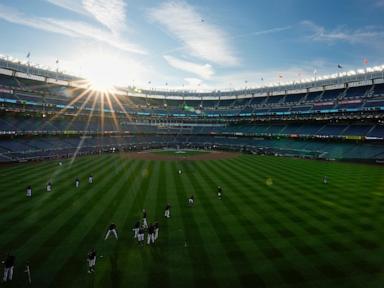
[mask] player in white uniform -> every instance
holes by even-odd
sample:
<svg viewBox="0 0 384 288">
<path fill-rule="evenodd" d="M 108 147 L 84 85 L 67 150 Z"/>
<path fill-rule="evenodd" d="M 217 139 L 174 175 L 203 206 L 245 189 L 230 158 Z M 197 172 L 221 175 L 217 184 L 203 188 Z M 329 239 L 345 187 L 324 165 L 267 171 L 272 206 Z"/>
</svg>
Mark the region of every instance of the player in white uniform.
<svg viewBox="0 0 384 288">
<path fill-rule="evenodd" d="M 221 200 L 222 198 L 222 190 L 221 186 L 218 186 L 217 189 L 217 194 L 219 199 Z"/>
<path fill-rule="evenodd" d="M 139 231 L 140 227 L 140 223 L 141 222 L 137 221 L 134 226 L 132 230 L 133 230 L 134 234 L 134 239 L 138 238 Z"/>
<path fill-rule="evenodd" d="M 145 231 L 144 227 L 141 226 L 139 229 L 138 236 L 138 240 L 139 244 L 144 245 L 144 235 Z"/>
<path fill-rule="evenodd" d="M 326 184 L 328 183 L 328 178 L 329 177 L 325 176 L 323 178 L 323 183 Z"/>
<path fill-rule="evenodd" d="M 108 230 L 106 234 L 105 239 L 106 241 L 109 238 L 110 234 L 113 234 L 116 239 L 118 239 L 117 231 L 117 227 L 116 224 L 112 223 L 111 223 L 108 228 Z"/>
<path fill-rule="evenodd" d="M 165 208 L 164 214 L 165 218 L 170 218 L 170 211 L 171 205 L 168 203 Z"/>
<path fill-rule="evenodd" d="M 26 195 L 27 197 L 31 197 L 32 195 L 32 187 L 30 186 L 28 186 L 26 190 Z"/>
<path fill-rule="evenodd" d="M 146 209 L 143 209 L 143 226 L 146 230 L 148 227 L 147 218 L 147 214 Z"/>
<path fill-rule="evenodd" d="M 80 182 L 79 178 L 76 178 L 75 183 L 75 187 L 78 188 L 79 188 Z"/>
<path fill-rule="evenodd" d="M 3 282 L 11 281 L 13 277 L 13 273 L 15 262 L 15 256 L 8 254 L 5 260 L 1 262 L 4 264 Z"/>
<path fill-rule="evenodd" d="M 188 202 L 189 206 L 193 206 L 194 204 L 194 197 L 192 194 L 188 200 Z"/>
<path fill-rule="evenodd" d="M 88 178 L 89 185 L 90 184 L 94 183 L 93 182 L 93 177 L 91 174 Z"/>
<path fill-rule="evenodd" d="M 153 226 L 154 226 L 154 240 L 157 240 L 158 239 L 159 231 L 159 223 L 157 222 L 155 222 Z"/>
<path fill-rule="evenodd" d="M 96 257 L 96 253 L 95 249 L 91 249 L 88 254 L 87 256 L 88 266 L 89 267 L 88 272 L 89 273 L 95 272 Z"/>
<path fill-rule="evenodd" d="M 48 182 L 46 188 L 47 192 L 51 192 L 52 188 L 52 186 L 51 182 Z"/>
</svg>

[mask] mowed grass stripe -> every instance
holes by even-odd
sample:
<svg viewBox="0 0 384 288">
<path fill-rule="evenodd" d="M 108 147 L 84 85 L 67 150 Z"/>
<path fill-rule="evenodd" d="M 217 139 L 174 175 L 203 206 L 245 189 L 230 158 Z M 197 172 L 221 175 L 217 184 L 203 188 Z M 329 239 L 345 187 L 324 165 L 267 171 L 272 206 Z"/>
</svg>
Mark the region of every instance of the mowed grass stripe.
<svg viewBox="0 0 384 288">
<path fill-rule="evenodd" d="M 27 186 L 32 185 L 32 197 L 41 192 L 46 192 L 46 185 L 49 180 L 52 180 L 53 189 L 55 189 L 56 184 L 60 182 L 61 175 L 66 175 L 67 177 L 68 168 L 58 167 L 56 171 L 57 171 L 59 177 L 52 179 L 46 176 L 51 170 L 34 170 L 29 173 L 28 177 L 17 177 L 17 179 L 7 179 L 7 185 L 3 185 L 1 189 L 1 195 L 2 201 L 0 205 L 0 211 L 5 212 L 4 209 L 17 205 L 21 203 L 25 203 L 26 196 L 26 190 Z M 80 171 L 80 166 L 85 166 L 94 161 L 94 159 L 88 159 L 87 161 L 83 161 L 79 164 L 75 166 L 76 171 Z M 15 192 L 15 187 L 18 187 L 16 194 Z M 6 206 L 2 205 L 7 202 Z"/>
<path fill-rule="evenodd" d="M 63 182 L 63 185 L 57 187 L 51 192 L 46 192 L 36 193 L 29 199 L 24 198 L 25 196 L 20 196 L 23 200 L 22 204 L 18 206 L 18 209 L 15 209 L 5 214 L 7 216 L 2 217 L 1 220 L 2 225 L 6 225 L 10 223 L 18 222 L 23 225 L 28 225 L 29 222 L 34 222 L 34 224 L 38 224 L 42 220 L 42 216 L 47 210 L 53 211 L 57 205 L 62 204 L 61 197 L 65 197 L 70 200 L 69 192 L 70 194 L 74 189 L 72 178 Z M 71 171 L 76 175 L 80 175 L 80 171 L 85 171 L 84 168 L 93 168 L 102 167 L 108 163 L 112 163 L 113 159 L 109 158 L 98 159 L 95 166 L 94 160 L 91 165 L 91 161 L 87 166 L 79 166 Z M 10 229 L 7 234 L 11 236 L 14 230 Z M 18 230 L 22 230 L 17 224 L 14 228 Z M 49 219 L 58 212 L 49 214 Z M 24 215 L 28 215 L 27 219 Z M 65 208 L 67 206 L 61 206 Z"/>
<path fill-rule="evenodd" d="M 151 249 L 152 263 L 150 262 L 148 266 L 148 287 L 170 287 L 170 272 L 168 268 L 168 252 L 165 248 L 169 239 L 167 221 L 164 217 L 163 210 L 167 200 L 166 193 L 167 195 L 167 185 L 165 167 L 165 162 L 161 161 L 156 165 L 157 169 L 154 169 L 154 177 L 153 181 L 155 185 L 151 187 L 152 191 L 148 195 L 146 205 L 154 215 L 150 219 L 159 223 L 159 237 L 156 242 L 155 246 L 149 247 Z"/>
<path fill-rule="evenodd" d="M 25 261 L 31 257 L 35 250 L 39 249 L 41 245 L 45 242 L 49 235 L 53 234 L 59 227 L 55 221 L 61 220 L 61 214 L 58 218 L 53 215 L 57 215 L 57 211 L 69 211 L 73 210 L 71 203 L 75 193 L 71 191 L 66 193 L 65 197 L 66 201 L 55 201 L 53 205 L 45 206 L 43 210 L 38 212 L 42 213 L 37 218 L 33 219 L 32 225 L 27 225 L 31 222 L 20 222 L 25 227 L 14 226 L 16 233 L 6 233 L 2 238 L 2 243 L 4 243 L 4 237 L 9 239 L 8 235 L 12 236 L 8 245 L 2 247 L 7 247 L 9 251 L 13 251 L 16 255 L 22 255 L 22 257 L 18 257 L 19 261 Z"/>
<path fill-rule="evenodd" d="M 240 284 L 245 287 L 254 285 L 257 287 L 264 287 L 265 285 L 258 275 L 254 271 L 251 259 L 248 257 L 254 257 L 242 249 L 248 249 L 248 247 L 242 247 L 239 240 L 245 240 L 235 234 L 238 230 L 237 223 L 231 222 L 229 225 L 221 219 L 224 214 L 228 220 L 231 216 L 231 210 L 235 209 L 239 211 L 239 209 L 232 207 L 229 209 L 225 204 L 226 202 L 222 201 L 215 196 L 216 185 L 212 182 L 213 174 L 212 166 L 209 170 L 202 171 L 198 162 L 195 166 L 196 173 L 192 173 L 188 175 L 190 179 L 190 184 L 193 186 L 197 196 L 199 205 L 202 205 L 213 228 L 220 241 L 221 247 L 217 250 L 225 251 L 225 255 L 230 264 L 230 268 L 223 268 L 226 270 L 233 270 L 235 275 L 241 283 L 233 283 L 232 285 L 238 286 Z M 225 277 L 224 279 L 225 283 L 233 281 L 233 279 Z M 208 161 L 204 161 L 201 165 L 208 165 Z M 220 270 L 217 277 L 223 276 Z"/>
<path fill-rule="evenodd" d="M 183 172 L 182 176 L 180 178 L 184 185 L 195 197 L 196 205 L 191 210 L 196 221 L 199 232 L 202 236 L 203 244 L 206 247 L 209 264 L 220 258 L 220 265 L 211 265 L 212 269 L 211 274 L 218 286 L 226 285 L 232 282 L 237 287 L 240 283 L 236 281 L 238 279 L 223 279 L 220 275 L 222 271 L 221 269 L 226 269 L 225 267 L 231 266 L 233 258 L 225 257 L 226 255 L 222 253 L 217 254 L 217 251 L 225 251 L 224 247 L 228 249 L 228 242 L 232 242 L 232 245 L 236 246 L 236 242 L 231 240 L 231 235 L 228 230 L 227 225 L 220 221 L 219 213 L 216 213 L 214 205 L 209 200 L 209 195 L 207 198 L 207 187 L 203 185 L 201 179 L 195 175 L 196 173 L 196 162 L 182 162 Z M 210 242 L 204 241 L 206 239 L 210 239 Z M 237 269 L 234 264 L 232 269 Z M 247 261 L 239 261 L 243 263 Z M 242 255 L 237 255 L 241 258 Z"/>
<path fill-rule="evenodd" d="M 70 160 L 64 161 L 62 166 L 58 166 L 58 162 L 54 163 L 49 163 L 49 165 L 44 165 L 36 164 L 28 166 L 23 169 L 22 173 L 11 173 L 8 175 L 4 175 L 1 177 L 6 177 L 6 179 L 10 181 L 0 183 L 0 187 L 5 189 L 11 187 L 16 182 L 21 179 L 23 183 L 24 182 L 28 183 L 29 179 L 33 179 L 37 176 L 42 176 L 46 177 L 47 182 L 53 174 L 54 175 L 57 171 L 66 171 L 71 168 L 71 166 L 81 165 L 83 163 L 94 161 L 94 157 L 82 157 L 75 160 L 74 164 L 70 165 Z M 106 157 L 108 156 L 103 156 Z"/>
<path fill-rule="evenodd" d="M 46 181 L 36 177 L 36 181 L 40 182 L 39 186 L 41 190 L 34 189 L 31 199 L 25 196 L 25 191 L 18 193 L 14 193 L 13 199 L 2 199 L 4 208 L 0 211 L 8 216 L 20 217 L 24 214 L 29 214 L 37 212 L 50 201 L 56 199 L 57 195 L 74 187 L 74 180 L 76 176 L 80 176 L 81 171 L 95 172 L 93 171 L 95 160 L 84 162 L 80 165 L 74 167 L 68 173 L 62 172 L 61 176 L 58 182 L 53 186 L 53 190 L 51 192 L 47 192 L 45 188 Z M 104 164 L 114 161 L 110 158 L 100 158 L 96 163 L 106 162 Z M 85 179 L 88 175 L 83 174 L 82 184 L 84 185 Z M 17 206 L 17 211 L 13 208 Z"/>
<path fill-rule="evenodd" d="M 278 186 L 274 185 L 268 189 L 275 191 L 269 195 L 270 199 L 275 199 L 273 205 L 274 212 L 273 210 L 274 217 L 278 216 L 286 218 L 287 212 L 291 213 L 295 211 L 301 214 L 304 219 L 312 218 L 311 222 L 315 223 L 317 227 L 323 226 L 321 230 L 325 233 L 330 234 L 336 232 L 330 230 L 329 225 L 324 224 L 324 220 L 329 219 L 337 219 L 337 217 L 328 217 L 320 213 L 325 209 L 329 213 L 335 211 L 333 207 L 324 207 L 321 197 L 325 194 L 330 194 L 323 190 L 325 189 L 329 189 L 329 187 L 324 187 L 324 184 L 320 180 L 316 184 L 321 186 L 322 193 L 319 197 L 313 196 L 312 192 L 314 188 L 310 189 L 305 189 L 302 184 L 307 181 L 302 181 L 292 180 L 296 183 L 291 183 L 291 179 L 301 179 L 300 175 L 287 175 L 284 181 L 281 181 L 281 185 L 284 184 L 284 189 L 290 193 L 282 194 L 280 190 L 283 189 Z M 288 211 L 286 206 L 290 203 L 294 204 Z M 295 225 L 296 231 L 302 231 L 301 227 Z M 313 201 L 312 197 L 315 197 L 316 201 Z M 285 199 L 281 199 L 283 194 Z M 304 202 L 308 205 L 303 206 Z M 303 208 L 304 213 L 300 212 Z M 290 174 L 288 172 L 284 174 Z M 305 191 L 303 192 L 297 192 L 299 191 Z M 279 203 L 285 203 L 283 205 Z"/>
<path fill-rule="evenodd" d="M 145 268 L 138 263 L 127 272 L 125 269 L 122 275 L 122 270 L 126 267 L 130 267 L 131 261 L 130 262 L 131 254 L 139 252 L 138 247 L 134 245 L 132 237 L 132 226 L 127 221 L 132 218 L 128 217 L 133 214 L 136 215 L 135 211 L 141 211 L 142 204 L 141 202 L 145 198 L 148 191 L 150 175 L 152 175 L 153 162 L 143 161 L 144 165 L 141 169 L 139 169 L 129 190 L 129 193 L 125 193 L 124 198 L 119 200 L 119 206 L 113 212 L 111 217 L 116 223 L 122 227 L 130 227 L 122 230 L 119 240 L 112 246 L 107 241 L 106 244 L 108 248 L 109 263 L 104 262 L 102 272 L 97 274 L 96 282 L 97 286 L 104 287 L 113 286 L 111 287 L 127 286 L 126 280 L 132 278 L 140 281 L 135 285 L 145 285 L 147 281 L 146 277 L 135 278 L 134 271 L 135 268 L 139 269 L 139 273 L 143 273 L 145 276 Z M 135 207 L 134 202 L 139 205 Z M 132 214 L 127 212 L 132 210 Z"/>
<path fill-rule="evenodd" d="M 261 219 L 252 221 L 243 216 L 245 218 L 239 220 L 244 228 L 248 231 L 247 236 L 251 238 L 261 251 L 266 254 L 261 261 L 265 265 L 256 266 L 259 272 L 267 283 L 267 286 L 273 286 L 278 285 L 284 282 L 274 270 L 270 268 L 267 274 L 262 266 L 266 266 L 273 267 L 268 256 L 270 253 L 273 257 L 272 251 L 279 251 L 280 245 L 275 247 L 277 241 L 270 241 L 271 236 L 265 237 L 264 224 Z M 219 179 L 221 178 L 224 184 L 223 187 L 231 187 L 228 193 L 224 192 L 224 197 L 223 202 L 227 204 L 231 203 L 233 198 L 238 198 L 238 193 L 243 193 L 241 189 L 237 189 L 234 183 L 241 183 L 241 181 L 247 181 L 234 176 L 238 173 L 235 167 L 231 167 L 226 162 L 222 167 L 216 163 L 216 169 L 209 164 L 207 168 L 209 171 L 217 173 Z M 240 204 L 244 211 L 244 207 L 249 206 L 249 198 L 244 198 L 241 204 Z M 247 211 L 246 215 L 252 215 L 252 207 L 250 207 L 249 212 Z M 236 211 L 237 218 L 242 214 L 240 211 Z M 232 194 L 236 190 L 236 197 Z M 256 256 L 260 259 L 260 254 Z M 228 179 L 232 179 L 232 181 L 226 180 Z M 280 235 L 277 239 L 282 237 Z M 220 173 L 216 172 L 220 170 Z"/>
<path fill-rule="evenodd" d="M 312 275 L 309 279 L 316 279 L 316 276 L 319 278 L 324 277 L 321 275 L 319 275 L 318 271 L 317 274 L 318 275 L 313 275 L 316 274 L 316 272 L 312 268 L 310 272 L 308 268 L 312 265 L 307 261 L 299 261 L 300 264 L 299 271 L 305 270 L 305 275 L 310 276 L 308 275 Z M 293 259 L 300 259 L 304 260 L 304 257 L 298 253 L 292 253 L 295 255 L 287 255 L 288 258 Z M 286 254 L 290 252 L 295 251 L 295 249 L 288 249 L 287 247 L 286 252 L 287 250 Z M 292 226 L 288 229 L 292 230 Z M 295 265 L 291 265 L 291 267 L 293 266 Z M 275 242 L 277 241 L 276 239 Z"/>
<path fill-rule="evenodd" d="M 70 243 L 71 253 L 64 253 L 69 248 L 65 245 L 60 245 L 52 251 L 45 251 L 50 253 L 40 265 L 42 271 L 44 267 L 52 267 L 49 271 L 49 277 L 45 276 L 44 279 L 48 283 L 58 285 L 60 281 L 53 282 L 57 273 L 66 266 L 70 266 L 75 265 L 84 271 L 84 277 L 89 276 L 85 273 L 84 264 L 81 265 L 85 258 L 88 250 L 92 247 L 100 247 L 108 224 L 100 220 L 109 218 L 104 215 L 115 210 L 117 205 L 113 205 L 116 199 L 120 199 L 125 191 L 122 189 L 130 178 L 126 178 L 136 167 L 140 168 L 141 163 L 133 163 L 131 169 L 127 176 L 124 169 L 127 165 L 132 163 L 128 162 L 118 164 L 124 166 L 120 173 L 115 176 L 112 172 L 94 186 L 94 190 L 88 191 L 90 198 L 82 200 L 82 205 L 78 207 L 76 213 L 70 216 L 60 230 L 62 232 L 66 231 L 66 236 L 63 240 L 56 236 L 64 234 L 59 231 L 47 241 L 53 244 L 58 242 L 65 243 Z M 85 244 L 84 239 L 88 233 L 92 233 L 94 238 L 88 239 L 87 243 L 89 248 L 83 247 L 81 243 Z M 57 262 L 62 264 L 62 266 L 54 265 Z M 104 229 L 95 229 L 95 227 L 99 227 Z M 120 222 L 114 222 L 119 226 Z M 100 226 L 100 222 L 105 225 Z M 78 257 L 76 259 L 70 257 Z"/>
<path fill-rule="evenodd" d="M 181 175 L 178 177 L 174 177 L 176 189 L 177 189 L 178 203 L 180 215 L 182 217 L 183 225 L 182 229 L 184 229 L 186 238 L 186 243 L 190 259 L 191 259 L 193 268 L 193 282 L 195 287 L 207 286 L 212 287 L 218 287 L 218 284 L 213 277 L 212 272 L 213 268 L 211 262 L 210 264 L 207 248 L 204 244 L 206 238 L 201 234 L 199 225 L 197 223 L 195 214 L 197 214 L 196 207 L 186 207 L 186 201 L 189 196 L 190 187 L 185 186 L 185 182 L 182 181 Z M 180 166 L 174 162 L 172 164 L 172 171 L 177 171 Z"/>
<path fill-rule="evenodd" d="M 197 275 L 194 264 L 196 264 L 190 256 L 192 252 L 188 245 L 187 240 L 191 232 L 186 229 L 190 229 L 185 218 L 188 217 L 185 210 L 186 208 L 186 199 L 182 196 L 180 194 L 179 184 L 176 183 L 176 177 L 180 177 L 176 172 L 181 168 L 177 163 L 171 162 L 166 162 L 165 169 L 168 181 L 168 196 L 167 198 L 172 207 L 171 210 L 171 219 L 167 223 L 169 234 L 169 242 L 167 243 L 167 247 L 163 248 L 168 255 L 169 268 L 172 272 L 170 276 L 170 283 L 171 287 L 179 288 L 180 287 L 196 287 L 196 281 L 194 280 Z"/>
<path fill-rule="evenodd" d="M 23 209 L 17 209 L 12 212 L 13 219 L 5 219 L 5 225 L 9 225 L 11 223 L 18 223 L 7 230 L 7 233 L 2 234 L 0 237 L 0 242 L 4 248 L 5 247 L 11 251 L 24 244 L 26 239 L 30 239 L 30 235 L 37 235 L 36 233 L 46 228 L 41 224 L 47 219 L 52 219 L 62 210 L 72 206 L 73 193 L 80 192 L 78 191 L 74 192 L 75 189 L 71 180 L 65 185 L 73 188 L 63 191 L 59 190 L 49 193 L 45 192 L 41 197 L 35 196 L 31 199 L 25 199 L 25 201 L 29 201 L 30 208 L 30 213 L 27 218 L 24 214 L 18 214 L 17 212 Z M 106 158 L 92 166 L 94 168 L 101 167 L 105 167 L 105 162 L 109 163 L 113 162 L 113 158 Z M 91 168 L 91 163 L 90 162 L 88 167 Z"/>
<path fill-rule="evenodd" d="M 127 187 L 136 177 L 136 171 L 142 169 L 144 163 L 138 160 L 130 161 L 120 159 L 120 165 L 124 169 L 119 169 L 119 173 L 113 175 L 106 185 L 107 189 L 101 189 L 105 195 L 99 197 L 95 195 L 92 211 L 83 222 L 84 224 L 91 223 L 84 231 L 85 232 L 76 250 L 72 253 L 71 258 L 67 259 L 65 265 L 64 264 L 54 282 L 58 285 L 65 282 L 64 280 L 70 272 L 76 274 L 76 271 L 80 271 L 83 273 L 77 273 L 77 278 L 72 279 L 70 287 L 84 287 L 90 281 L 94 281 L 94 275 L 87 275 L 84 263 L 84 258 L 79 258 L 79 254 L 85 257 L 90 248 L 96 248 L 98 255 L 105 255 L 105 258 L 97 260 L 97 273 L 102 275 L 103 262 L 107 261 L 110 251 L 104 240 L 107 226 L 114 221 L 113 215 L 121 199 L 128 191 Z M 122 223 L 114 222 L 118 225 L 119 241 L 125 241 L 124 237 L 129 231 L 122 229 Z"/>
</svg>

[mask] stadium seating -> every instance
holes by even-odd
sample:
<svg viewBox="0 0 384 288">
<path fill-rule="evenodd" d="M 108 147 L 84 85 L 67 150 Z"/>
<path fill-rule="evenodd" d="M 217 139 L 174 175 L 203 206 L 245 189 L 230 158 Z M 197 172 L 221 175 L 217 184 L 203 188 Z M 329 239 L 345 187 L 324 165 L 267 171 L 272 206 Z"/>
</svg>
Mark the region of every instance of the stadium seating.
<svg viewBox="0 0 384 288">
<path fill-rule="evenodd" d="M 181 91 L 144 90 L 133 88 L 119 88 L 103 105 L 100 97 L 94 97 L 84 88 L 73 87 L 69 84 L 52 82 L 48 84 L 32 77 L 26 78 L 11 76 L 0 73 L 0 161 L 6 161 L 38 157 L 53 157 L 73 154 L 79 146 L 81 154 L 116 148 L 129 149 L 136 145 L 147 146 L 166 145 L 201 145 L 227 147 L 238 149 L 266 149 L 271 153 L 301 156 L 325 156 L 326 158 L 365 159 L 383 158 L 384 154 L 380 145 L 384 138 L 383 118 L 384 104 L 384 79 L 366 80 L 352 84 L 346 82 L 331 86 L 315 83 L 303 88 L 291 91 L 289 87 L 266 88 L 249 90 L 200 92 Z M 39 69 L 28 72 L 39 77 L 50 77 L 53 73 Z M 20 64 L 12 64 L 15 71 L 25 71 L 26 67 Z M 80 80 L 69 75 L 62 75 L 61 81 L 68 80 L 75 81 Z"/>
</svg>

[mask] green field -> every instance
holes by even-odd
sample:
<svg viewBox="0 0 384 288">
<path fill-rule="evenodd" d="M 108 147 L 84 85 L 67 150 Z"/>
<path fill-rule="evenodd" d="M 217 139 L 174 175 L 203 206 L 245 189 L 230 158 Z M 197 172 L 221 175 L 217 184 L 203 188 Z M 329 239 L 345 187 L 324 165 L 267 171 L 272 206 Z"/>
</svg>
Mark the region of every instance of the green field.
<svg viewBox="0 0 384 288">
<path fill-rule="evenodd" d="M 32 287 L 265 287 L 384 287 L 384 169 L 376 166 L 245 155 L 233 159 L 209 161 L 152 161 L 130 160 L 120 154 L 78 158 L 71 166 L 67 160 L 62 167 L 55 161 L 0 168 L 0 221 L 1 225 L 0 244 L 2 255 L 9 250 L 17 257 L 13 283 L 8 283 L 3 287 L 26 287 L 24 264 L 28 259 L 32 272 Z M 149 221 L 160 220 L 159 240 L 154 247 L 139 247 L 133 239 L 131 230 L 134 222 L 140 217 L 142 208 L 147 208 Z M 97 259 L 96 274 L 87 274 L 86 255 L 92 246 L 104 257 Z M 103 240 L 107 225 L 113 221 L 118 225 L 120 240 Z M 172 218 L 166 221 L 163 217 L 163 208 L 168 201 L 172 204 Z M 192 208 L 186 206 L 186 197 L 195 194 L 196 206 Z M 223 186 L 224 200 L 219 200 L 216 196 L 216 185 Z M 26 200 L 25 191 L 27 185 L 33 185 L 33 197 Z M 45 185 L 49 178 L 53 180 L 53 192 L 45 192 Z M 82 181 L 79 189 L 75 189 L 74 180 L 77 175 Z M 94 174 L 94 184 L 89 185 L 86 180 L 89 174 Z M 324 185 L 321 178 L 328 175 L 329 185 Z M 178 175 L 177 170 L 182 169 L 184 174 Z"/>
</svg>

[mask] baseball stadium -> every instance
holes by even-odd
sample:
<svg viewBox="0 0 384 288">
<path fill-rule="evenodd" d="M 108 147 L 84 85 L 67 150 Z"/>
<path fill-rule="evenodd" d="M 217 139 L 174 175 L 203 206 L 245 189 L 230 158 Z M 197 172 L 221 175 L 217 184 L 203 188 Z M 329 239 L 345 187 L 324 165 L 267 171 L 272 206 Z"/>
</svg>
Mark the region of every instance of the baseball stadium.
<svg viewBox="0 0 384 288">
<path fill-rule="evenodd" d="M 145 4 L 129 0 L 42 0 L 29 2 L 5 0 L 0 6 L 0 35 L 5 41 L 0 50 L 0 96 L 0 257 L 2 261 L 1 287 L 384 287 L 384 166 L 384 85 L 383 44 L 382 1 L 328 1 L 304 4 L 300 1 L 245 1 L 240 3 L 189 1 L 149 1 Z M 230 50 L 243 41 L 252 47 L 251 58 L 247 49 Z M 327 14 L 332 5 L 337 6 L 341 20 L 331 19 L 334 12 Z M 74 48 L 85 49 L 80 58 L 70 58 Z M 251 16 L 254 11 L 270 26 L 266 28 Z M 70 69 L 80 63 L 87 66 L 83 74 Z M 304 51 L 289 50 L 291 45 L 301 45 Z M 228 21 L 228 10 L 238 17 Z M 271 20 L 272 10 L 282 17 Z M 270 48 L 278 43 L 289 48 Z M 263 54 L 257 47 L 268 46 Z M 47 61 L 55 64 L 54 68 L 46 66 Z M 138 59 L 145 68 L 136 67 Z M 280 26 L 284 21 L 296 24 Z M 310 64 L 299 57 L 314 60 Z"/>
</svg>

